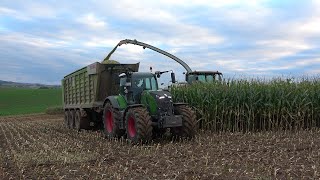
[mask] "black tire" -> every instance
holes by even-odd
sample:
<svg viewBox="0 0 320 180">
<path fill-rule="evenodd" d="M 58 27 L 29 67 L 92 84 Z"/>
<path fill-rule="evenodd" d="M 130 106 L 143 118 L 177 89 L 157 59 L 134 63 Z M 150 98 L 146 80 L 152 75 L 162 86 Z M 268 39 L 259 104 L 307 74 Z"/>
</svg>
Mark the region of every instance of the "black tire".
<svg viewBox="0 0 320 180">
<path fill-rule="evenodd" d="M 124 130 L 120 129 L 119 126 L 120 126 L 121 114 L 118 109 L 114 109 L 110 103 L 107 103 L 104 108 L 103 117 L 103 125 L 104 133 L 105 137 L 110 138 L 119 138 L 124 135 Z"/>
<path fill-rule="evenodd" d="M 153 139 L 160 138 L 162 138 L 165 134 L 166 133 L 166 129 L 164 128 L 158 129 L 160 128 L 154 127 L 153 128 L 153 137 L 152 135 Z"/>
<path fill-rule="evenodd" d="M 81 115 L 79 110 L 76 110 L 75 112 L 74 125 L 74 129 L 79 131 L 81 128 L 81 123 L 80 125 L 81 119 Z"/>
<path fill-rule="evenodd" d="M 75 111 L 74 110 L 70 110 L 69 113 L 70 117 L 69 115 L 70 119 L 69 117 L 69 123 L 70 129 L 74 129 L 75 127 Z"/>
<path fill-rule="evenodd" d="M 174 137 L 185 138 L 190 139 L 194 137 L 197 131 L 197 126 L 196 115 L 194 111 L 189 107 L 185 105 L 181 105 L 175 107 L 174 111 L 176 115 L 182 115 L 182 125 L 183 126 L 179 127 L 172 128 L 172 133 Z"/>
<path fill-rule="evenodd" d="M 64 116 L 64 124 L 66 128 L 70 129 L 70 126 L 69 121 L 70 115 L 69 111 L 65 111 Z"/>
<path fill-rule="evenodd" d="M 90 122 L 88 117 L 87 116 L 85 117 L 81 117 L 80 122 L 80 128 L 83 129 L 87 130 L 90 129 Z"/>
<path fill-rule="evenodd" d="M 134 144 L 145 143 L 151 141 L 152 137 L 152 130 L 153 130 L 151 117 L 150 116 L 146 108 L 140 107 L 136 107 L 128 110 L 126 114 L 126 129 L 127 139 L 128 139 Z"/>
</svg>

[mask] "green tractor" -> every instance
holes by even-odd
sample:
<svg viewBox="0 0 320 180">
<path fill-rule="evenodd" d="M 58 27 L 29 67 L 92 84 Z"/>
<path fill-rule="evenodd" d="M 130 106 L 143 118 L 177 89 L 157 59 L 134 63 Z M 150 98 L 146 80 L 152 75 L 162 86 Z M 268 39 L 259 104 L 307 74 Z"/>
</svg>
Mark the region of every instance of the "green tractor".
<svg viewBox="0 0 320 180">
<path fill-rule="evenodd" d="M 174 103 L 171 94 L 167 91 L 159 90 L 157 80 L 163 72 L 147 73 L 128 71 L 119 75 L 119 83 L 120 95 L 108 96 L 105 100 L 103 106 L 103 124 L 105 136 L 111 138 L 118 138 L 125 135 L 132 143 L 149 142 L 155 135 L 164 133 L 168 128 L 173 136 L 190 139 L 195 136 L 197 125 L 195 112 L 185 103 Z M 175 82 L 175 78 L 174 73 L 171 73 L 172 82 Z"/>
</svg>

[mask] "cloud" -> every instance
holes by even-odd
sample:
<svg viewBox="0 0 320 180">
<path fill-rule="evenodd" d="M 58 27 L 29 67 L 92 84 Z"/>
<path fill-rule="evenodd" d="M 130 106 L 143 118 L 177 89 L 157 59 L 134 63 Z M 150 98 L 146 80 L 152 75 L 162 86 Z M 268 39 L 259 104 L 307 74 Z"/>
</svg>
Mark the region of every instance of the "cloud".
<svg viewBox="0 0 320 180">
<path fill-rule="evenodd" d="M 170 11 L 165 8 L 169 6 L 164 3 L 155 3 L 147 1 L 143 1 L 143 3 L 139 3 L 132 1 L 118 1 L 116 2 L 106 3 L 102 5 L 105 6 L 107 5 L 112 7 L 108 14 L 116 17 L 121 20 L 139 22 L 144 30 L 142 33 L 141 30 L 133 29 L 132 30 L 133 32 L 137 32 L 139 40 L 144 38 L 139 38 L 139 36 L 146 37 L 152 37 L 152 41 L 162 42 L 162 44 L 166 44 L 172 46 L 190 46 L 200 44 L 218 44 L 223 42 L 224 38 L 216 33 L 213 29 L 209 29 L 204 27 L 200 24 L 196 24 L 188 23 L 182 19 L 183 15 L 180 15 L 184 12 L 176 11 Z M 155 33 L 151 31 L 153 30 L 159 33 L 155 36 L 151 36 Z M 146 25 L 146 27 L 150 27 L 150 31 L 142 26 Z M 130 27 L 125 27 L 128 28 L 132 29 Z"/>
<path fill-rule="evenodd" d="M 41 18 L 39 19 L 48 18 L 56 18 L 59 13 L 58 13 L 57 9 L 54 8 L 42 3 L 29 1 L 28 3 L 21 3 L 18 5 L 14 3 L 13 4 L 9 3 L 8 6 L 4 6 L 0 4 L 0 15 L 3 15 L 15 18 L 19 20 L 27 21 L 31 21 L 35 18 Z M 15 8 L 19 7 L 22 9 L 17 9 Z"/>
<path fill-rule="evenodd" d="M 54 39 L 51 39 L 34 36 L 22 33 L 11 33 L 9 34 L 0 34 L 1 40 L 2 41 L 12 42 L 15 43 L 20 44 L 24 44 L 30 46 L 40 47 L 45 48 L 52 48 L 63 47 L 68 45 L 68 42 Z"/>
<path fill-rule="evenodd" d="M 88 13 L 90 14 L 87 14 L 77 19 L 78 22 L 86 25 L 89 27 L 94 29 L 103 28 L 107 25 L 106 24 L 103 20 L 98 19 L 93 13 Z"/>
<path fill-rule="evenodd" d="M 30 18 L 25 16 L 21 13 L 13 9 L 8 8 L 4 7 L 1 7 L 0 5 L 0 15 L 3 16 L 8 16 L 13 17 L 20 20 L 30 20 Z"/>
<path fill-rule="evenodd" d="M 51 0 L 44 2 L 31 0 L 27 2 L 16 3 L 9 1 L 1 1 L 0 6 L 0 54 L 2 58 L 0 62 L 1 67 L 8 69 L 7 73 L 14 77 L 19 77 L 24 74 L 33 81 L 49 82 L 58 82 L 63 75 L 95 61 L 101 61 L 119 41 L 126 38 L 139 40 L 155 46 L 172 53 L 186 62 L 194 70 L 219 70 L 226 74 L 245 73 L 256 75 L 277 75 L 294 73 L 298 75 L 304 72 L 309 73 L 317 73 L 316 69 L 320 64 L 319 60 L 320 20 L 320 1 L 285 1 L 257 0 L 249 1 L 235 0 L 217 1 L 213 2 L 208 0 L 147 1 L 143 0 L 133 1 L 126 0 L 116 1 L 71 2 L 65 1 L 57 3 Z M 126 63 L 141 62 L 141 70 L 148 71 L 150 66 L 163 70 L 174 69 L 181 80 L 184 68 L 177 63 L 162 55 L 135 45 L 122 45 L 111 58 Z M 21 69 L 21 64 L 27 64 L 28 71 Z M 1 73 L 0 79 L 9 78 Z M 53 74 L 41 73 L 42 69 Z M 36 76 L 42 76 L 37 80 Z"/>
</svg>

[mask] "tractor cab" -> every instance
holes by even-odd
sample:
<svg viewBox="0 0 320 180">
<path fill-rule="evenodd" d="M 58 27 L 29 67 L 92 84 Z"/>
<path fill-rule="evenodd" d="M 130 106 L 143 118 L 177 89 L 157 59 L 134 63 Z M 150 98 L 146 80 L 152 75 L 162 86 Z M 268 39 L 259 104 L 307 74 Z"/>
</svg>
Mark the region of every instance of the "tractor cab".
<svg viewBox="0 0 320 180">
<path fill-rule="evenodd" d="M 129 104 L 140 104 L 141 102 L 141 94 L 145 91 L 157 91 L 158 89 L 158 85 L 157 80 L 154 74 L 150 73 L 130 72 L 129 73 L 123 74 L 120 75 L 120 94 L 124 96 Z"/>
</svg>

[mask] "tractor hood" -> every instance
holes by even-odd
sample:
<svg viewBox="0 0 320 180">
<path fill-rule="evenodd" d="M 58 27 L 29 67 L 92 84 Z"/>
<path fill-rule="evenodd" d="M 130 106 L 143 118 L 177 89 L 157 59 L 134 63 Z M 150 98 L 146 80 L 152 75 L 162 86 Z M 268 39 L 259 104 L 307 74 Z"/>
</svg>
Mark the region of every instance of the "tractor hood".
<svg viewBox="0 0 320 180">
<path fill-rule="evenodd" d="M 170 93 L 166 91 L 145 91 L 142 96 L 141 99 L 142 104 L 145 104 L 148 109 L 150 110 L 150 114 L 153 115 L 172 115 L 173 113 L 173 103 L 171 93 Z"/>
<path fill-rule="evenodd" d="M 171 100 L 172 102 L 171 98 L 172 99 L 171 93 L 167 91 L 150 91 L 149 93 L 156 99 L 162 100 L 160 99 L 167 100 Z"/>
<path fill-rule="evenodd" d="M 171 93 L 167 91 L 150 91 L 150 95 L 154 98 L 158 108 L 157 107 L 157 112 L 158 116 L 170 116 L 174 114 L 174 111 L 172 97 Z"/>
</svg>

